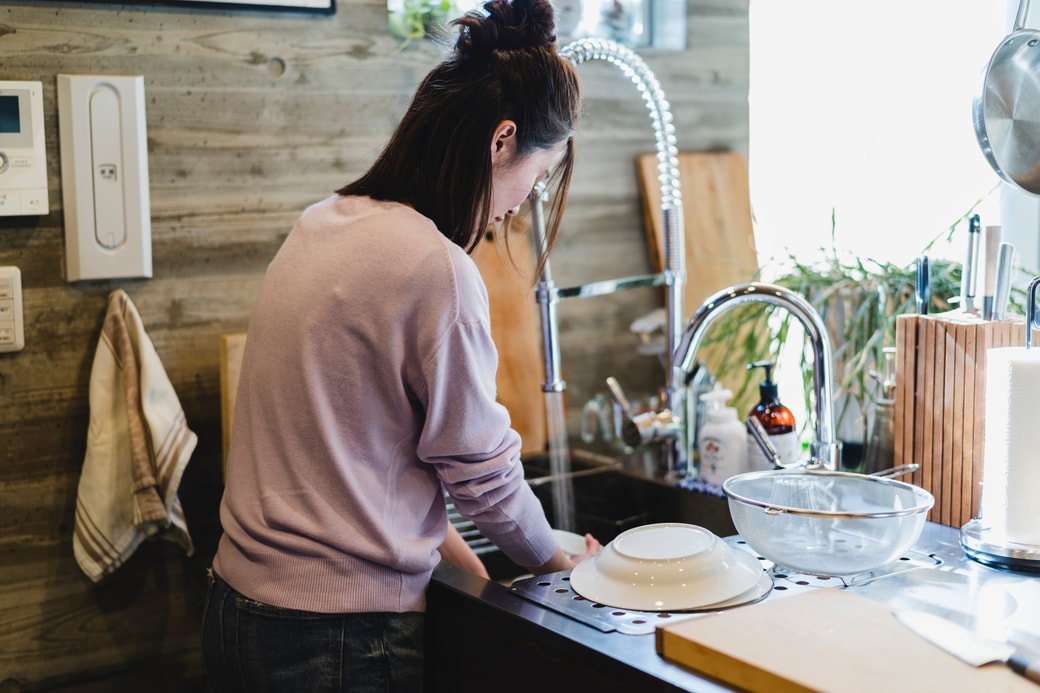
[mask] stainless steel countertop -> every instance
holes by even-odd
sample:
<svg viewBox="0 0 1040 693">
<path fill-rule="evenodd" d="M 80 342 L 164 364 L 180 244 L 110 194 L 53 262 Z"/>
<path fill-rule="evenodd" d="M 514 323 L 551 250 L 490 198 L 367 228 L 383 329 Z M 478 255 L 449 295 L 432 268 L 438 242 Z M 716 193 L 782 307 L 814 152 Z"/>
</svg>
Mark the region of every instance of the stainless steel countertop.
<svg viewBox="0 0 1040 693">
<path fill-rule="evenodd" d="M 943 562 L 933 568 L 905 571 L 859 585 L 852 585 L 847 589 L 895 608 L 909 608 L 929 611 L 976 629 L 991 637 L 1010 640 L 1040 652 L 1040 573 L 1008 570 L 990 567 L 968 557 L 960 546 L 960 530 L 932 523 L 927 523 L 915 548 L 931 553 Z"/>
<path fill-rule="evenodd" d="M 809 589 L 846 589 L 897 609 L 927 610 L 976 629 L 992 637 L 1012 639 L 1016 644 L 1040 650 L 1040 574 L 991 568 L 968 557 L 960 547 L 959 530 L 928 522 L 910 554 L 914 557 L 898 566 L 849 579 L 821 578 L 783 573 L 766 564 L 774 580 L 774 589 L 766 599 L 775 599 Z M 642 630 L 617 629 L 606 632 L 518 594 L 504 585 L 488 582 L 444 564 L 433 574 L 436 585 L 467 595 L 512 616 L 527 621 L 568 640 L 684 690 L 706 693 L 729 690 L 657 655 L 652 625 L 658 614 L 646 614 L 651 626 Z M 726 537 L 732 542 L 740 537 Z"/>
</svg>

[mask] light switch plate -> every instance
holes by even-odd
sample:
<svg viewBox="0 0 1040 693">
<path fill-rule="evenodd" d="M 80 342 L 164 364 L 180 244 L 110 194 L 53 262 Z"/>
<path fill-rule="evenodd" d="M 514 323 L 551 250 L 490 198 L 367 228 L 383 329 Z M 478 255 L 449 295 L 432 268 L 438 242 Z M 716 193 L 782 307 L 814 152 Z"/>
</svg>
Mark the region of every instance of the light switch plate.
<svg viewBox="0 0 1040 693">
<path fill-rule="evenodd" d="M 149 181 L 143 76 L 69 75 L 58 74 L 57 85 L 66 245 L 67 281 L 99 279 L 152 277 Z"/>
<path fill-rule="evenodd" d="M 9 266 L 0 267 L 0 352 L 21 351 L 24 347 L 24 327 L 21 288 L 21 278 L 20 271 L 17 267 Z"/>
</svg>

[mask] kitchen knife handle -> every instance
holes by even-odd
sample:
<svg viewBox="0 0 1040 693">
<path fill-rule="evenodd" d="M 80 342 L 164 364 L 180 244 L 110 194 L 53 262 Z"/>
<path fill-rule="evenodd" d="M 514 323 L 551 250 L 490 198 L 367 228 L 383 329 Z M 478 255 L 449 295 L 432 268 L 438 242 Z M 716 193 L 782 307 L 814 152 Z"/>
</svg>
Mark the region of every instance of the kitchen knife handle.
<svg viewBox="0 0 1040 693">
<path fill-rule="evenodd" d="M 1036 683 L 1040 683 L 1040 658 L 1027 653 L 1021 650 L 1017 650 L 1008 658 L 1008 666 L 1017 673 Z"/>
<path fill-rule="evenodd" d="M 1002 320 L 1005 315 L 1010 295 L 1012 269 L 1015 253 L 1015 246 L 1007 242 L 1002 242 L 999 248 L 996 275 L 996 285 L 993 306 L 993 320 Z"/>
<path fill-rule="evenodd" d="M 927 255 L 917 257 L 915 290 L 916 308 L 918 314 L 927 315 L 929 311 L 930 297 L 930 272 L 929 259 Z"/>
<path fill-rule="evenodd" d="M 967 257 L 962 269 L 961 288 L 961 302 L 962 310 L 973 313 L 978 311 L 976 304 L 978 264 L 981 227 L 979 215 L 975 214 L 969 220 Z"/>
<path fill-rule="evenodd" d="M 982 266 L 983 281 L 982 296 L 982 315 L 985 320 L 993 320 L 995 290 L 997 279 L 998 251 L 1001 240 L 1001 226 L 985 226 L 982 238 L 983 261 Z"/>
<path fill-rule="evenodd" d="M 1040 286 L 1040 276 L 1036 276 L 1030 282 L 1027 288 L 1025 346 L 1027 350 L 1031 348 L 1032 344 L 1032 338 L 1034 330 L 1037 326 L 1037 322 L 1036 318 L 1037 310 L 1036 301 L 1038 289 Z"/>
</svg>

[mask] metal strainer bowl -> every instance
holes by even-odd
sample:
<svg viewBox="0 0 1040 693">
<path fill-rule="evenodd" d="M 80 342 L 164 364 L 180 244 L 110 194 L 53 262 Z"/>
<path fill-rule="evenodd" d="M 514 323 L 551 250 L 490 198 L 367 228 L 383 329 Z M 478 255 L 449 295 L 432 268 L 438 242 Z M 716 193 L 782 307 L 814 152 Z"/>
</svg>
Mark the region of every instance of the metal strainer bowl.
<svg viewBox="0 0 1040 693">
<path fill-rule="evenodd" d="M 816 470 L 768 470 L 737 475 L 724 482 L 723 489 L 728 498 L 729 510 L 737 531 L 751 548 L 777 565 L 793 571 L 816 575 L 839 576 L 853 575 L 876 569 L 898 558 L 916 542 L 922 532 L 927 513 L 934 503 L 934 497 L 927 491 L 914 485 L 892 479 L 851 473 Z"/>
</svg>

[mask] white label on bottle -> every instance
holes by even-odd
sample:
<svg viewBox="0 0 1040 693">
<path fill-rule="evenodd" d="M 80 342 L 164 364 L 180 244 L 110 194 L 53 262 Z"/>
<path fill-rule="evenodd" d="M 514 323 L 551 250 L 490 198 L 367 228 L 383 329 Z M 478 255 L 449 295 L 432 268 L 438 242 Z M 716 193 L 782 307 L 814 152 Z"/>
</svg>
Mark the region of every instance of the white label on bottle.
<svg viewBox="0 0 1040 693">
<path fill-rule="evenodd" d="M 721 485 L 724 480 L 737 472 L 730 469 L 732 465 L 731 461 L 727 459 L 726 451 L 724 445 L 716 437 L 705 437 L 700 442 L 700 466 L 699 477 L 708 482 Z"/>
<path fill-rule="evenodd" d="M 797 433 L 793 432 L 769 435 L 769 440 L 776 449 L 780 459 L 786 464 L 792 464 L 798 462 L 801 456 L 801 450 Z M 752 471 L 769 470 L 775 468 L 772 459 L 765 453 L 752 435 L 748 434 L 749 465 Z"/>
</svg>

